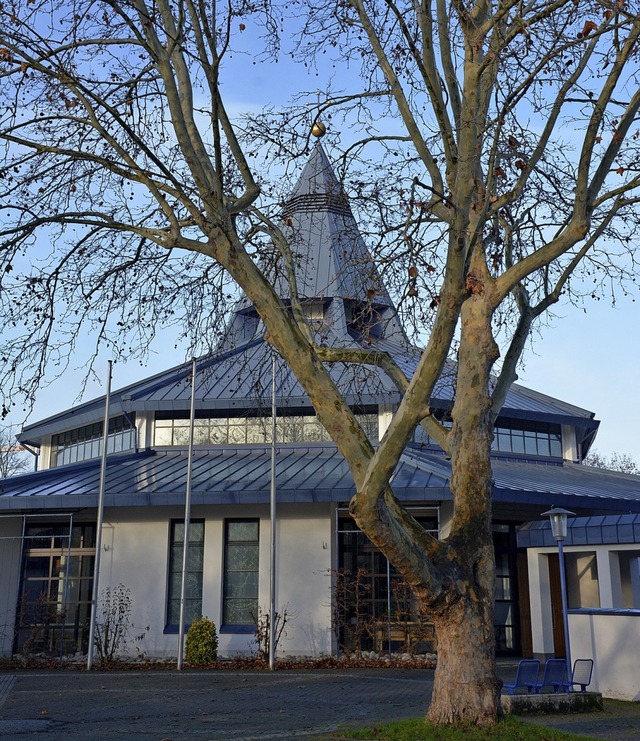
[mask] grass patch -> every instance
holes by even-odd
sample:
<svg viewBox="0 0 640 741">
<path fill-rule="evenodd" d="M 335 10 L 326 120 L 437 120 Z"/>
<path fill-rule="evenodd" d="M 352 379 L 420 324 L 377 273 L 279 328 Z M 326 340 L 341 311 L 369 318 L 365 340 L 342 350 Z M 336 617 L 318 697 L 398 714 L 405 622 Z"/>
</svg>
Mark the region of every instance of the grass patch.
<svg viewBox="0 0 640 741">
<path fill-rule="evenodd" d="M 509 715 L 504 721 L 495 726 L 488 728 L 468 725 L 460 726 L 433 726 L 422 718 L 397 721 L 383 724 L 378 724 L 366 729 L 341 731 L 334 736 L 343 739 L 359 739 L 369 741 L 588 741 L 594 741 L 593 737 L 588 737 L 544 727 L 522 721 Z"/>
</svg>

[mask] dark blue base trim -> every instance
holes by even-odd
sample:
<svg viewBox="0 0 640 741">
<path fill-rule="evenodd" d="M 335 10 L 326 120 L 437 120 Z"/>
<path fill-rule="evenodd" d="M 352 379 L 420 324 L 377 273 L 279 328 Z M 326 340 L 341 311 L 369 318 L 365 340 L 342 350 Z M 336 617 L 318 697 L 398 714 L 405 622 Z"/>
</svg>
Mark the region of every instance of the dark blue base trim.
<svg viewBox="0 0 640 741">
<path fill-rule="evenodd" d="M 179 625 L 166 625 L 163 631 L 163 634 L 173 634 L 177 635 L 179 632 Z M 184 629 L 185 634 L 187 633 L 190 627 L 190 624 L 185 624 Z"/>
<path fill-rule="evenodd" d="M 567 614 L 584 615 L 609 615 L 632 616 L 636 616 L 640 617 L 640 609 L 636 608 L 570 608 Z"/>
<path fill-rule="evenodd" d="M 219 633 L 222 634 L 254 634 L 256 630 L 256 626 L 252 624 L 247 625 L 224 625 L 220 628 Z"/>
</svg>

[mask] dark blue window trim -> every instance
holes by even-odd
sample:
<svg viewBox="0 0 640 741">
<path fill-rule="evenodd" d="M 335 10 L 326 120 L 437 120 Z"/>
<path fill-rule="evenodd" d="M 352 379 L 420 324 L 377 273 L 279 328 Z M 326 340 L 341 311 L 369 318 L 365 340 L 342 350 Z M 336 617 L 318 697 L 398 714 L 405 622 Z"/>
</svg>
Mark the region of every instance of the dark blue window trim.
<svg viewBox="0 0 640 741">
<path fill-rule="evenodd" d="M 171 625 L 166 625 L 163 631 L 163 634 L 177 635 L 179 632 L 179 625 L 169 624 Z M 186 635 L 190 627 L 190 624 L 185 624 L 184 629 Z"/>
<path fill-rule="evenodd" d="M 256 626 L 252 624 L 243 624 L 239 625 L 223 625 L 220 629 L 220 634 L 254 634 L 256 630 Z"/>
<path fill-rule="evenodd" d="M 640 609 L 636 608 L 568 608 L 568 614 L 583 615 L 605 615 L 616 616 L 614 615 L 623 616 L 640 616 Z"/>
</svg>

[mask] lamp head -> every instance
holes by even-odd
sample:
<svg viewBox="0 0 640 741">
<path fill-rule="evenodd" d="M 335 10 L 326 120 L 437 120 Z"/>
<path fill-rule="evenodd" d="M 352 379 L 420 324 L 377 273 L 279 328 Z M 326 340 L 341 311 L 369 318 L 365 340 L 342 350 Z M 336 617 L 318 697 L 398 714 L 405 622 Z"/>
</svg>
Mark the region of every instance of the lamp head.
<svg viewBox="0 0 640 741">
<path fill-rule="evenodd" d="M 566 539 L 568 530 L 567 525 L 567 517 L 575 515 L 575 513 L 562 508 L 551 507 L 553 508 L 541 514 L 544 516 L 548 516 L 550 519 L 552 534 L 556 541 L 562 541 Z"/>
</svg>

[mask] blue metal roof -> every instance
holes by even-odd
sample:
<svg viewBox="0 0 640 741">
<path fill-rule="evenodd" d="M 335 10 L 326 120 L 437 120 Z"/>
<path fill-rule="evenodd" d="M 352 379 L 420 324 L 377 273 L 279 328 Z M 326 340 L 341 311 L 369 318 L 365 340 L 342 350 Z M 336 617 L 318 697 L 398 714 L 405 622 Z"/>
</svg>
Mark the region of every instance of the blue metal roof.
<svg viewBox="0 0 640 741">
<path fill-rule="evenodd" d="M 581 506 L 596 509 L 611 509 L 621 511 L 640 511 L 640 476 L 626 475 L 604 469 L 566 462 L 559 465 L 538 463 L 534 464 L 518 461 L 495 460 L 492 464 L 494 479 L 494 501 L 519 501 L 513 497 L 515 492 L 526 493 L 521 501 L 524 503 L 562 506 L 570 508 L 579 500 Z"/>
<path fill-rule="evenodd" d="M 272 348 L 260 337 L 233 349 L 199 360 L 197 366 L 196 409 L 225 410 L 270 409 L 271 361 Z M 186 363 L 112 393 L 110 407 L 112 415 L 142 411 L 184 411 L 189 409 L 191 363 Z M 509 391 L 501 414 L 506 417 L 526 418 L 593 428 L 599 424 L 590 412 L 514 384 Z M 329 366 L 329 372 L 350 404 L 369 405 L 398 401 L 400 397 L 394 385 L 384 372 L 377 367 L 337 363 Z M 44 436 L 101 420 L 104 410 L 104 396 L 37 423 L 26 426 L 19 437 L 23 442 L 35 444 Z M 289 368 L 280 360 L 277 367 L 277 402 L 279 407 L 311 407 L 308 397 Z M 413 374 L 421 353 L 394 340 L 371 341 L 370 352 L 389 352 L 408 377 Z M 434 406 L 449 406 L 453 397 L 454 374 L 450 367 L 435 389 Z"/>
<path fill-rule="evenodd" d="M 544 507 L 557 506 L 587 508 L 591 510 L 640 512 L 640 476 L 628 475 L 602 469 L 561 461 L 555 463 L 494 458 L 492 462 L 493 482 L 493 501 L 498 504 L 538 505 Z M 449 482 L 450 474 L 450 463 L 443 455 L 430 453 L 415 447 L 408 447 L 403 454 L 403 461 L 413 460 L 417 466 L 434 473 Z M 393 483 L 395 489 L 396 482 L 395 477 Z"/>
<path fill-rule="evenodd" d="M 494 499 L 497 504 L 538 505 L 544 507 L 555 505 L 607 512 L 640 512 L 640 476 L 630 476 L 573 464 L 553 465 L 496 460 L 494 466 Z M 269 502 L 271 449 L 269 445 L 199 448 L 194 451 L 192 475 L 193 504 L 256 504 Z M 187 467 L 187 449 L 168 448 L 108 457 L 104 506 L 178 505 L 184 502 Z M 276 488 L 279 502 L 347 502 L 355 491 L 347 464 L 334 445 L 323 444 L 278 446 L 276 460 Z M 42 509 L 62 509 L 97 506 L 100 460 L 88 461 L 0 480 L 0 510 Z M 443 456 L 417 448 L 407 448 L 390 482 L 395 494 L 402 501 L 435 502 L 449 499 L 450 462 Z"/>
<path fill-rule="evenodd" d="M 571 518 L 567 520 L 568 532 L 564 545 L 594 545 L 635 544 L 640 543 L 640 514 L 626 514 Z M 517 537 L 518 547 L 556 547 L 557 543 L 552 534 L 549 520 L 546 518 L 542 520 L 525 523 L 518 531 Z"/>
<path fill-rule="evenodd" d="M 362 300 L 368 295 L 375 295 L 374 302 L 391 307 L 393 305 L 359 230 L 351 211 L 348 199 L 321 145 L 317 142 L 291 194 L 286 201 L 283 214 L 284 230 L 289 242 L 296 267 L 297 292 L 299 296 Z M 287 275 L 281 272 L 272 276 L 279 297 L 290 297 L 290 286 Z"/>
<path fill-rule="evenodd" d="M 271 398 L 272 349 L 261 337 L 234 349 L 198 361 L 195 400 L 196 410 L 227 411 L 232 417 L 235 410 L 252 410 L 270 414 Z M 111 416 L 144 411 L 188 411 L 191 391 L 190 386 L 191 363 L 186 363 L 112 393 L 110 403 Z M 352 364 L 337 363 L 329 366 L 329 372 L 350 405 L 376 405 L 399 397 L 394 385 L 380 369 Z M 19 437 L 22 442 L 37 444 L 43 436 L 102 420 L 104 412 L 104 396 L 25 427 Z M 278 360 L 276 373 L 277 403 L 279 408 L 311 408 L 310 401 L 293 373 L 282 361 Z"/>
<path fill-rule="evenodd" d="M 193 504 L 249 504 L 268 503 L 270 494 L 271 447 L 257 446 L 207 448 L 194 451 L 191 486 Z M 108 458 L 105 488 L 105 507 L 126 506 L 175 505 L 184 503 L 188 455 L 186 449 L 171 448 L 125 455 L 115 455 Z M 279 502 L 347 502 L 355 491 L 352 478 L 345 461 L 334 446 L 313 444 L 306 446 L 278 446 L 276 458 L 276 489 Z M 97 506 L 100 469 L 100 460 L 83 462 L 0 480 L 0 511 L 37 508 L 50 509 Z M 410 463 L 401 462 L 399 472 L 405 484 L 399 494 L 402 498 L 420 501 L 437 491 L 439 497 L 450 496 L 444 487 L 446 483 L 433 475 L 415 476 L 416 468 Z M 427 491 L 425 483 L 435 488 Z"/>
</svg>

